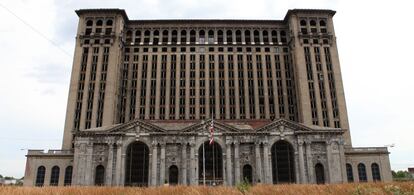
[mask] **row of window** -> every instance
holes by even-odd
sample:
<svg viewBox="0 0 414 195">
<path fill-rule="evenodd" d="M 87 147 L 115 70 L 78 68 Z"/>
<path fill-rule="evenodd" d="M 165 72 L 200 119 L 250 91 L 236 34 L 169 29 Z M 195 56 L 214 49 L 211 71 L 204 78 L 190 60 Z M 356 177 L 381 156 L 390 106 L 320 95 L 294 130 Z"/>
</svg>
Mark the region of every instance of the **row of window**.
<svg viewBox="0 0 414 195">
<path fill-rule="evenodd" d="M 49 185 L 52 186 L 58 186 L 59 182 L 60 171 L 60 167 L 58 166 L 53 166 L 51 170 L 50 180 Z M 35 182 L 35 186 L 43 186 L 45 182 L 46 169 L 44 166 L 40 166 L 37 170 L 36 178 Z M 68 186 L 71 185 L 72 181 L 72 177 L 73 167 L 71 166 L 67 166 L 65 169 L 64 182 L 64 186 Z"/>
<path fill-rule="evenodd" d="M 366 167 L 364 163 L 359 163 L 357 167 L 359 182 L 367 182 L 367 176 Z M 372 163 L 371 165 L 371 169 L 372 177 L 373 181 L 381 181 L 381 177 L 379 165 L 376 163 Z M 346 169 L 348 182 L 354 182 L 353 169 L 352 165 L 348 163 L 346 165 Z"/>
<path fill-rule="evenodd" d="M 315 20 L 309 20 L 309 21 L 306 19 L 301 19 L 300 24 L 300 30 L 302 34 L 315 33 L 327 33 L 327 25 L 325 19 L 319 20 L 319 22 L 318 22 Z"/>
<path fill-rule="evenodd" d="M 126 33 L 126 41 L 129 45 L 129 43 L 140 44 L 159 44 L 163 43 L 174 44 L 180 43 L 183 44 L 188 43 L 193 44 L 197 42 L 201 44 L 211 44 L 216 43 L 220 44 L 227 43 L 234 43 L 239 44 L 243 43 L 252 44 L 265 43 L 263 44 L 276 43 L 287 43 L 287 33 L 283 30 L 279 31 L 275 30 L 235 30 L 237 31 L 229 30 L 216 30 L 218 31 L 210 30 L 207 31 L 203 30 L 189 30 L 191 31 L 184 30 L 178 31 L 180 30 L 161 30 L 144 30 L 146 31 L 137 30 L 133 31 L 129 29 Z"/>
</svg>

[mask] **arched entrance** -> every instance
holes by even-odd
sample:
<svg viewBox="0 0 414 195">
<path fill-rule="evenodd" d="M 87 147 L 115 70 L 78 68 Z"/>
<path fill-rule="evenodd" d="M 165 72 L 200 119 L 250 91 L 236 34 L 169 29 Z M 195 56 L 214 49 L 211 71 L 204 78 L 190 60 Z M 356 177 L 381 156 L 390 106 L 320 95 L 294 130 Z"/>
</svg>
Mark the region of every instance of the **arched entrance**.
<svg viewBox="0 0 414 195">
<path fill-rule="evenodd" d="M 243 166 L 243 181 L 247 182 L 251 184 L 253 180 L 252 174 L 253 176 L 252 166 L 248 164 L 247 164 Z"/>
<path fill-rule="evenodd" d="M 174 165 L 173 165 L 169 167 L 169 184 L 172 185 L 177 185 L 178 183 L 178 176 L 179 170 L 178 172 L 178 167 Z"/>
<path fill-rule="evenodd" d="M 105 169 L 103 165 L 98 165 L 95 170 L 95 185 L 98 186 L 103 186 L 105 183 Z"/>
<path fill-rule="evenodd" d="M 222 151 L 221 147 L 218 143 L 214 142 L 212 143 L 214 144 L 209 144 L 209 141 L 205 141 L 199 148 L 198 156 L 199 166 L 199 183 L 203 185 L 204 177 L 203 155 L 205 159 L 205 177 L 206 185 L 218 185 L 223 183 L 223 164 Z M 203 149 L 203 144 L 204 146 L 205 155 L 204 156 Z"/>
<path fill-rule="evenodd" d="M 125 171 L 125 186 L 148 186 L 149 160 L 149 148 L 145 143 L 137 141 L 130 144 L 127 148 L 126 154 Z"/>
<path fill-rule="evenodd" d="M 316 183 L 319 184 L 325 184 L 325 180 L 324 169 L 323 165 L 321 163 L 317 163 L 315 166 L 315 167 Z"/>
<path fill-rule="evenodd" d="M 273 182 L 274 184 L 283 183 L 293 183 L 295 182 L 294 173 L 294 154 L 293 147 L 286 141 L 280 140 L 282 141 L 278 141 L 271 147 L 272 163 L 272 168 Z"/>
</svg>

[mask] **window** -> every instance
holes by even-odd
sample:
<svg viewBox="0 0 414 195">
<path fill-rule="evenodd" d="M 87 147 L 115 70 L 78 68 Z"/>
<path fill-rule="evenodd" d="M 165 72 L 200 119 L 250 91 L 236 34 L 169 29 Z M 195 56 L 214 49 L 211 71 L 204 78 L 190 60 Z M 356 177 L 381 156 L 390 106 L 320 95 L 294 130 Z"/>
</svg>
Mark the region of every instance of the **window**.
<svg viewBox="0 0 414 195">
<path fill-rule="evenodd" d="M 86 26 L 92 26 L 93 25 L 93 21 L 92 20 L 89 20 L 86 22 Z"/>
<path fill-rule="evenodd" d="M 109 19 L 109 20 L 106 21 L 106 25 L 108 26 L 112 26 L 113 22 L 113 21 Z"/>
<path fill-rule="evenodd" d="M 71 166 L 67 166 L 69 167 L 66 167 L 65 171 L 64 182 L 64 186 L 70 186 L 72 181 L 72 177 L 73 167 Z"/>
<path fill-rule="evenodd" d="M 57 186 L 59 181 L 59 176 L 60 168 L 58 166 L 54 166 L 51 170 L 50 186 Z"/>
<path fill-rule="evenodd" d="M 354 182 L 353 173 L 352 165 L 347 163 L 346 165 L 346 169 L 347 177 L 348 182 Z"/>
<path fill-rule="evenodd" d="M 228 30 L 226 33 L 227 43 L 229 44 L 233 42 L 232 35 L 233 37 L 232 33 L 233 34 L 231 30 Z"/>
<path fill-rule="evenodd" d="M 213 30 L 209 30 L 208 33 L 208 42 L 209 44 L 213 44 L 214 42 L 214 31 Z"/>
<path fill-rule="evenodd" d="M 260 38 L 259 31 L 255 30 L 254 33 L 254 42 L 256 43 L 260 43 Z"/>
<path fill-rule="evenodd" d="M 166 30 L 164 30 L 162 34 L 162 42 L 163 44 L 167 44 L 168 42 L 168 31 Z"/>
<path fill-rule="evenodd" d="M 251 31 L 247 30 L 243 33 L 245 33 L 245 42 L 247 43 L 251 43 L 250 32 Z"/>
<path fill-rule="evenodd" d="M 174 44 L 178 43 L 177 42 L 177 31 L 175 30 L 172 31 L 172 35 L 171 42 Z"/>
<path fill-rule="evenodd" d="M 195 43 L 196 37 L 196 32 L 193 30 L 191 30 L 190 33 L 190 43 L 193 44 Z"/>
<path fill-rule="evenodd" d="M 359 181 L 362 182 L 367 182 L 367 178 L 366 169 L 365 165 L 363 163 L 359 163 L 358 166 L 358 171 Z"/>
<path fill-rule="evenodd" d="M 102 26 L 103 25 L 103 21 L 102 20 L 99 20 L 96 22 L 96 26 Z"/>
<path fill-rule="evenodd" d="M 300 23 L 301 26 L 306 26 L 307 24 L 306 20 L 301 20 Z"/>
<path fill-rule="evenodd" d="M 373 181 L 381 181 L 380 171 L 379 166 L 377 163 L 372 163 L 371 168 L 372 173 Z"/>
<path fill-rule="evenodd" d="M 241 44 L 242 41 L 241 32 L 242 31 L 238 30 L 236 32 L 236 42 L 237 44 Z"/>
<path fill-rule="evenodd" d="M 144 32 L 144 44 L 148 44 L 150 41 L 150 30 L 149 32 L 148 30 Z"/>
<path fill-rule="evenodd" d="M 262 32 L 263 34 L 263 41 L 265 44 L 269 42 L 268 30 L 267 32 L 266 30 Z"/>
<path fill-rule="evenodd" d="M 220 30 L 217 32 L 218 36 L 218 44 L 223 44 L 223 32 L 224 31 Z"/>
<path fill-rule="evenodd" d="M 40 166 L 39 168 L 38 166 L 37 172 L 35 186 L 43 186 L 44 184 L 45 172 L 46 170 L 44 166 Z"/>
<path fill-rule="evenodd" d="M 185 44 L 187 42 L 186 39 L 186 34 L 187 34 L 185 30 L 182 30 L 181 33 L 181 38 L 180 36 L 181 41 L 180 39 L 181 44 Z"/>
<path fill-rule="evenodd" d="M 153 33 L 153 43 L 154 45 L 158 44 L 159 40 L 159 31 L 157 30 L 156 29 Z"/>
</svg>

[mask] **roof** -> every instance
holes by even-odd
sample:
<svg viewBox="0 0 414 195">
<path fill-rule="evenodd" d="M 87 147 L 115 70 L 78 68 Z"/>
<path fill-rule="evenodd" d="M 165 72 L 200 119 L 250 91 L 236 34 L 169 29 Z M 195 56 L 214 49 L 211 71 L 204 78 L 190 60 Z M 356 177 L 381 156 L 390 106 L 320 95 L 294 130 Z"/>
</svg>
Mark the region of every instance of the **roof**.
<svg viewBox="0 0 414 195">
<path fill-rule="evenodd" d="M 135 23 L 144 23 L 142 24 L 149 23 L 200 23 L 204 24 L 215 23 L 242 23 L 244 24 L 249 23 L 260 24 L 267 23 L 265 24 L 274 23 L 279 23 L 287 20 L 290 15 L 300 13 L 326 13 L 330 15 L 335 15 L 336 11 L 327 9 L 290 9 L 286 14 L 284 20 L 277 20 L 255 19 L 159 19 L 137 20 L 129 20 L 129 19 L 124 9 L 114 8 L 95 8 L 91 9 L 83 9 L 75 10 L 76 14 L 79 16 L 86 13 L 116 13 L 122 15 L 124 19 L 128 22 Z"/>
</svg>

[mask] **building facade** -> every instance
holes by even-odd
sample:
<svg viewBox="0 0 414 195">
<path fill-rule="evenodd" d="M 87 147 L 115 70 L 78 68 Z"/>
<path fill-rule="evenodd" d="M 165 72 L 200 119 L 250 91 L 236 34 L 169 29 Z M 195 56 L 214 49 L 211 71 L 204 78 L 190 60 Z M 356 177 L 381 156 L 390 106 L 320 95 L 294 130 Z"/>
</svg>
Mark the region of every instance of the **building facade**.
<svg viewBox="0 0 414 195">
<path fill-rule="evenodd" d="M 63 140 L 62 150 L 28 150 L 24 186 L 63 185 L 154 186 L 166 184 L 199 185 L 234 185 L 244 180 L 253 183 L 336 183 L 392 180 L 387 148 L 379 147 L 352 148 L 349 127 L 333 22 L 334 10 L 290 9 L 283 20 L 130 20 L 123 9 L 85 9 L 76 11 L 79 17 Z M 209 129 L 214 120 L 214 143 L 209 143 Z"/>
</svg>

